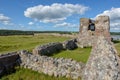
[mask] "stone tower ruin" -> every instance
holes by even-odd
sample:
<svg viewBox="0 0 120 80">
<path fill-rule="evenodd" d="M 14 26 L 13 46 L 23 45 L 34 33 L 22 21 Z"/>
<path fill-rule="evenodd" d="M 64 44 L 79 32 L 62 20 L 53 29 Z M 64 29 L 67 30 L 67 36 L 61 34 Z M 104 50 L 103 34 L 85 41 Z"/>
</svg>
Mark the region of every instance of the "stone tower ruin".
<svg viewBox="0 0 120 80">
<path fill-rule="evenodd" d="M 109 26 L 110 22 L 109 17 L 107 16 L 99 16 L 95 19 L 97 20 L 93 20 L 86 18 L 81 18 L 80 21 L 80 29 L 78 37 L 78 45 L 79 47 L 83 47 L 92 46 L 94 42 L 95 38 L 96 37 L 100 35 L 102 35 L 106 37 L 107 39 L 111 41 L 111 38 L 109 30 L 110 30 L 110 24 Z"/>
<path fill-rule="evenodd" d="M 109 30 L 110 30 L 110 21 L 108 16 L 99 16 L 96 18 L 95 25 L 95 29 L 96 27 L 95 32 L 95 36 L 100 36 L 101 35 L 108 39 L 110 42 L 111 40 L 111 38 Z"/>
<path fill-rule="evenodd" d="M 95 37 L 89 42 L 93 43 L 92 51 L 91 52 L 88 60 L 84 69 L 83 74 L 82 80 L 120 80 L 120 59 L 117 54 L 118 54 L 116 49 L 115 49 L 114 45 L 111 41 L 110 32 L 109 34 L 110 25 L 109 27 L 110 22 L 109 21 L 109 17 L 107 16 L 101 16 L 97 17 L 94 23 L 94 27 L 95 30 L 93 31 L 93 35 L 90 35 L 89 30 L 88 31 L 86 28 L 86 32 L 83 34 L 87 34 L 87 32 L 89 36 L 87 36 L 89 40 L 91 37 Z M 89 29 L 89 27 L 87 24 L 88 27 L 86 27 L 83 23 L 83 21 L 81 24 L 82 26 L 87 28 Z M 80 33 L 80 37 L 82 34 L 84 33 Z M 83 39 L 85 39 L 86 36 L 84 36 Z M 90 29 L 94 29 L 92 28 L 90 28 Z M 91 24 L 90 22 L 89 25 Z M 81 31 L 83 31 L 82 29 Z M 85 41 L 87 40 L 83 40 Z M 82 41 L 81 42 L 82 44 Z"/>
</svg>

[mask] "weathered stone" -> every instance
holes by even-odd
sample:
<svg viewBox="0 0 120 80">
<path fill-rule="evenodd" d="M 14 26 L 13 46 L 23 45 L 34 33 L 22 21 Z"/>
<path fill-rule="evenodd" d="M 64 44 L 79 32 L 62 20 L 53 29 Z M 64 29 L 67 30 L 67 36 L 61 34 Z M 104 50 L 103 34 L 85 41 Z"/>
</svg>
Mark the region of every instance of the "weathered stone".
<svg viewBox="0 0 120 80">
<path fill-rule="evenodd" d="M 46 56 L 53 55 L 55 53 L 60 51 L 63 50 L 63 46 L 62 43 L 48 43 L 50 44 L 46 44 L 44 45 L 38 46 L 34 49 L 33 50 L 33 54 L 34 54 L 37 55 L 35 54 L 40 55 L 48 55 Z"/>
<path fill-rule="evenodd" d="M 95 25 L 95 35 L 98 36 L 102 36 L 106 37 L 110 42 L 111 40 L 111 38 L 109 30 L 110 30 L 110 21 L 108 16 L 99 16 L 96 18 Z"/>
<path fill-rule="evenodd" d="M 110 26 L 109 27 L 110 23 L 109 18 L 108 16 L 98 16 L 95 21 L 91 20 L 92 19 L 82 18 L 80 20 L 80 30 L 78 35 L 77 42 L 78 47 L 84 48 L 85 47 L 93 46 L 94 41 L 95 43 L 96 36 L 102 35 L 103 36 L 107 37 L 109 41 L 111 41 L 111 37 L 109 32 Z"/>
<path fill-rule="evenodd" d="M 18 59 L 19 59 L 19 55 L 17 54 L 15 53 L 17 52 L 12 52 L 10 53 L 4 54 L 0 56 L 0 76 L 10 71 L 14 70 L 14 67 L 19 65 L 20 63 Z"/>
<path fill-rule="evenodd" d="M 77 48 L 78 47 L 76 43 L 76 39 L 72 39 L 74 40 L 68 40 L 64 42 L 63 41 L 63 45 L 64 49 L 72 50 Z"/>
<path fill-rule="evenodd" d="M 93 48 L 91 54 L 87 63 L 85 69 L 83 73 L 83 80 L 120 80 L 120 59 L 117 55 L 117 52 L 112 42 L 109 41 L 107 37 L 106 39 L 104 36 L 99 36 L 96 43 Z"/>
<path fill-rule="evenodd" d="M 78 47 L 82 47 L 81 48 L 87 47 L 92 45 L 92 42 L 94 34 L 94 29 L 93 31 L 89 29 L 89 28 L 92 23 L 93 25 L 92 20 L 85 18 L 81 18 L 80 21 L 80 31 L 78 35 L 77 42 Z"/>
<path fill-rule="evenodd" d="M 77 62 L 71 59 L 58 58 L 54 58 L 45 56 L 33 55 L 28 52 L 24 51 L 23 50 L 21 55 L 21 53 L 19 54 L 21 59 L 21 66 L 23 66 L 23 67 L 31 69 L 35 71 L 42 72 L 45 74 L 47 74 L 51 76 L 54 75 L 56 77 L 60 77 L 61 75 L 61 77 L 65 76 L 69 74 L 71 76 L 73 76 L 73 78 L 81 77 L 82 67 L 83 69 L 84 64 L 82 63 Z M 75 74 L 70 74 L 73 73 Z M 37 58 L 37 62 L 36 60 Z M 78 76 L 79 75 L 81 76 Z"/>
</svg>

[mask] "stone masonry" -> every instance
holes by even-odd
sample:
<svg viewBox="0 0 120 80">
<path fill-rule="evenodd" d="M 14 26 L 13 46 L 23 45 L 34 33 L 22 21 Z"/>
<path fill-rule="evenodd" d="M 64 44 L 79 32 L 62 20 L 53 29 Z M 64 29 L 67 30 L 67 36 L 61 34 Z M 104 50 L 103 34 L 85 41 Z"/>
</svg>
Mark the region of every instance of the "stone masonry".
<svg viewBox="0 0 120 80">
<path fill-rule="evenodd" d="M 83 72 L 83 76 L 82 80 L 120 80 L 120 59 L 117 55 L 117 52 L 112 42 L 108 41 L 107 38 L 103 37 L 105 36 L 102 36 L 98 37 L 96 44 L 92 49 L 92 51 L 87 63 L 85 67 L 85 70 Z"/>
<path fill-rule="evenodd" d="M 25 50 L 21 51 L 17 53 L 20 55 L 21 64 L 20 65 L 25 68 L 31 69 L 35 71 L 37 71 L 41 73 L 41 72 L 45 74 L 48 74 L 50 76 L 60 77 L 64 77 L 68 78 L 77 79 L 81 77 L 82 75 L 82 71 L 85 65 L 84 64 L 80 62 L 76 62 L 75 60 L 62 58 L 54 58 L 46 56 L 34 55 L 33 55 L 29 52 Z"/>
<path fill-rule="evenodd" d="M 93 30 L 90 29 L 90 25 L 92 25 L 93 27 L 94 28 L 94 22 L 93 24 L 92 21 L 89 19 L 85 18 L 81 18 L 80 21 L 80 32 L 79 32 L 77 41 L 78 45 L 77 43 L 78 47 L 84 48 L 82 47 L 87 47 L 92 45 L 92 42 L 94 38 L 94 31 L 95 31 L 93 28 Z"/>
<path fill-rule="evenodd" d="M 109 30 L 110 30 L 110 21 L 108 16 L 99 16 L 96 18 L 95 25 L 95 36 L 99 36 L 97 37 L 102 36 L 103 36 L 109 40 L 110 42 L 111 40 L 111 38 Z"/>
<path fill-rule="evenodd" d="M 17 52 L 12 52 L 12 53 L 5 54 L 1 54 L 0 57 L 0 75 L 1 77 L 4 73 L 8 73 L 14 70 L 14 67 L 19 65 L 20 60 L 19 59 L 19 55 L 15 53 Z"/>
<path fill-rule="evenodd" d="M 54 58 L 46 56 L 34 55 L 31 53 L 25 50 L 22 50 L 22 51 L 7 53 L 9 54 L 0 55 L 0 76 L 1 76 L 7 73 L 12 73 L 10 72 L 16 70 L 14 69 L 16 66 L 20 66 L 26 68 L 36 71 L 40 73 L 42 73 L 46 74 L 50 76 L 61 77 L 71 78 L 74 79 L 78 79 L 82 77 L 82 72 L 85 65 L 84 63 L 80 62 L 78 62 L 72 59 L 58 58 Z"/>
<path fill-rule="evenodd" d="M 97 17 L 95 24 L 96 28 L 95 34 L 94 38 L 95 37 L 92 47 L 93 45 L 92 49 L 91 54 L 86 65 L 84 69 L 83 74 L 82 80 L 120 80 L 120 59 L 117 54 L 117 52 L 115 48 L 113 42 L 112 44 L 111 39 L 109 31 L 109 17 L 107 16 L 101 16 Z"/>
<path fill-rule="evenodd" d="M 72 40 L 67 40 L 63 42 L 63 47 L 64 49 L 73 50 L 77 48 L 78 48 L 76 39 L 70 39 Z"/>
<path fill-rule="evenodd" d="M 111 40 L 111 37 L 109 32 L 110 26 L 109 27 L 110 22 L 109 21 L 109 17 L 107 16 L 99 16 L 95 19 L 97 20 L 93 20 L 85 18 L 81 18 L 80 21 L 80 31 L 77 39 L 78 43 L 78 46 L 83 48 L 84 47 L 92 46 L 95 41 L 95 37 L 96 39 L 95 35 L 96 36 L 102 35 L 106 37 L 110 40 Z"/>
<path fill-rule="evenodd" d="M 45 55 L 49 56 L 54 54 L 55 53 L 59 52 L 59 51 L 63 50 L 63 46 L 62 43 L 57 42 L 55 43 L 50 43 L 43 45 L 38 46 L 33 49 L 33 54 L 38 55 Z"/>
<path fill-rule="evenodd" d="M 50 56 L 63 50 L 72 50 L 77 48 L 76 39 L 70 39 L 72 40 L 67 40 L 62 43 L 57 42 L 55 43 L 50 43 L 38 46 L 33 49 L 33 54 L 37 55 L 41 55 L 42 56 L 43 55 Z"/>
</svg>

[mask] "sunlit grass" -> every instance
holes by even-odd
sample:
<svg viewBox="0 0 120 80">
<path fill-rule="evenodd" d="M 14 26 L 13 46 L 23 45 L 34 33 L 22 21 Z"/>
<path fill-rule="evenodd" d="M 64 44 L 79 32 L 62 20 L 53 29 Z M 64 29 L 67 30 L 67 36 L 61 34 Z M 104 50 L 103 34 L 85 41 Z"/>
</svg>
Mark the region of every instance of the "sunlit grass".
<svg viewBox="0 0 120 80">
<path fill-rule="evenodd" d="M 117 51 L 119 56 L 120 56 L 120 41 L 115 41 L 115 47 Z"/>
<path fill-rule="evenodd" d="M 16 68 L 16 72 L 8 75 L 3 76 L 0 80 L 68 80 L 68 79 L 63 77 L 59 77 L 57 78 L 53 76 L 49 76 L 42 73 L 39 73 L 35 71 L 33 71 L 29 69 L 20 68 Z M 70 78 L 69 80 L 71 80 Z"/>
<path fill-rule="evenodd" d="M 51 42 L 61 42 L 70 38 L 65 37 L 61 37 L 46 35 L 42 35 L 36 36 L 28 35 L 16 36 L 18 35 L 14 36 L 0 36 L 0 53 L 6 53 L 7 52 L 16 51 L 24 49 L 31 51 L 32 51 L 32 50 L 35 46 L 40 45 Z"/>
<path fill-rule="evenodd" d="M 71 58 L 77 61 L 80 61 L 86 63 L 90 54 L 91 50 L 90 46 L 89 48 L 78 48 L 74 50 L 69 50 L 63 51 L 57 54 L 54 54 L 53 57 L 54 57 L 61 58 L 59 57 L 67 58 Z"/>
</svg>

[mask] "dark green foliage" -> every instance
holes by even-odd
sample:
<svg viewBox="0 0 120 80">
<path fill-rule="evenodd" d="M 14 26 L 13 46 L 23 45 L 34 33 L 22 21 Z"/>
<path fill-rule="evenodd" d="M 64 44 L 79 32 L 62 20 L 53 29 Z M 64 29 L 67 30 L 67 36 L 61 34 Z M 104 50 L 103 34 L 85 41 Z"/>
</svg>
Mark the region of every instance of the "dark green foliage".
<svg viewBox="0 0 120 80">
<path fill-rule="evenodd" d="M 116 40 L 111 41 L 116 44 L 116 43 L 120 43 L 120 41 Z"/>
<path fill-rule="evenodd" d="M 120 32 L 110 32 L 111 35 L 120 35 Z"/>
<path fill-rule="evenodd" d="M 67 34 L 78 33 L 76 32 L 61 31 L 27 31 L 13 30 L 0 30 L 0 36 L 4 36 L 13 35 L 34 35 L 34 33 L 54 33 Z"/>
<path fill-rule="evenodd" d="M 0 36 L 4 36 L 13 35 L 33 35 L 33 32 L 31 31 L 25 31 L 13 30 L 0 30 Z"/>
</svg>

